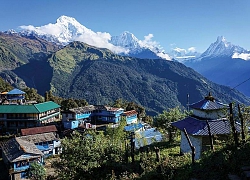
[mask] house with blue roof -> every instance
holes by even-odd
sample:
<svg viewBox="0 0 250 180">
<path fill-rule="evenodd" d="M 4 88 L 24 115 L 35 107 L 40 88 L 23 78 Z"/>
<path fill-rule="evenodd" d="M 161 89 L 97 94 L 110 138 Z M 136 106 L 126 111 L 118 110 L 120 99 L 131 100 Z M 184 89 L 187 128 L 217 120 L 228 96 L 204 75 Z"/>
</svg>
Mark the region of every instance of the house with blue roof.
<svg viewBox="0 0 250 180">
<path fill-rule="evenodd" d="M 131 132 L 142 131 L 144 126 L 143 125 L 142 123 L 137 123 L 139 124 L 131 124 L 124 127 L 124 130 L 127 132 Z"/>
<path fill-rule="evenodd" d="M 136 123 L 137 121 L 137 114 L 138 114 L 135 110 L 127 111 L 124 112 L 124 109 L 101 105 L 89 105 L 87 106 L 74 108 L 67 110 L 69 111 L 62 112 L 62 121 L 65 129 L 74 129 L 82 125 L 85 126 L 87 121 L 92 123 L 90 124 L 96 124 L 100 123 L 107 124 L 112 123 L 117 124 L 124 117 L 127 123 L 127 124 Z"/>
<path fill-rule="evenodd" d="M 185 137 L 184 128 L 185 128 L 188 135 L 192 143 L 195 148 L 196 153 L 195 155 L 195 159 L 199 159 L 201 156 L 203 151 L 207 150 L 210 144 L 209 136 L 209 132 L 208 128 L 210 127 L 210 131 L 213 136 L 216 135 L 217 138 L 222 139 L 227 139 L 231 132 L 231 126 L 230 122 L 227 118 L 228 109 L 229 109 L 228 105 L 222 103 L 218 101 L 209 93 L 204 99 L 190 105 L 189 107 L 193 110 L 193 115 L 172 123 L 171 125 L 175 127 L 181 131 L 181 136 L 180 153 L 188 153 L 192 151 L 190 147 L 186 135 Z M 235 123 L 236 130 L 240 133 L 240 126 Z"/>
</svg>

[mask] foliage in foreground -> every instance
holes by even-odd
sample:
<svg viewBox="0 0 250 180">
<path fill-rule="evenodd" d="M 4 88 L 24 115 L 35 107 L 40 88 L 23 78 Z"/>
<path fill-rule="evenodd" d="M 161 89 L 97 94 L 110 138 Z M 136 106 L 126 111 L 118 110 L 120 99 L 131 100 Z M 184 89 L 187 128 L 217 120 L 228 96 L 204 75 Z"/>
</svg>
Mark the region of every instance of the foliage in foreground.
<svg viewBox="0 0 250 180">
<path fill-rule="evenodd" d="M 160 142 L 153 145 L 144 147 L 139 150 L 135 151 L 134 163 L 131 157 L 131 150 L 129 146 L 130 142 L 126 139 L 124 139 L 125 134 L 121 133 L 122 129 L 113 131 L 109 129 L 106 135 L 104 133 L 91 131 L 85 134 L 81 134 L 77 132 L 69 138 L 66 138 L 61 142 L 64 150 L 60 157 L 60 161 L 56 162 L 54 165 L 58 172 L 58 178 L 63 179 L 130 179 L 172 179 L 176 177 L 177 170 L 183 166 L 183 164 L 190 164 L 191 160 L 189 155 L 179 156 L 178 153 L 173 156 L 168 153 L 164 153 L 165 149 L 179 148 L 177 146 L 167 142 Z M 162 155 L 157 156 L 157 150 Z M 183 174 L 182 171 L 178 171 L 179 175 Z M 122 141 L 117 139 L 123 139 Z M 119 136 L 119 138 L 115 136 Z"/>
<path fill-rule="evenodd" d="M 247 143 L 243 143 L 238 147 L 233 146 L 235 145 L 227 145 L 221 149 L 214 152 L 208 151 L 210 152 L 206 152 L 201 160 L 195 164 L 194 168 L 193 166 L 192 176 L 202 180 L 204 179 L 209 180 L 216 179 L 220 180 L 224 179 L 228 179 L 228 174 L 236 174 L 240 176 L 242 172 L 241 169 L 244 166 L 249 166 L 250 164 L 250 141 L 245 142 Z"/>
<path fill-rule="evenodd" d="M 31 180 L 44 180 L 46 176 L 46 171 L 44 167 L 42 166 L 44 165 L 39 164 L 36 162 L 33 163 L 32 162 L 28 170 L 27 175 Z"/>
<path fill-rule="evenodd" d="M 171 125 L 171 123 L 182 119 L 188 116 L 189 114 L 190 113 L 186 111 L 182 111 L 178 106 L 174 108 L 169 108 L 168 111 L 164 110 L 161 114 L 158 114 L 158 115 L 154 117 L 154 126 L 155 126 L 162 130 L 167 130 L 167 132 L 169 136 L 169 140 L 172 141 L 174 137 L 173 136 L 173 135 L 171 134 L 176 133 L 177 129 Z"/>
</svg>

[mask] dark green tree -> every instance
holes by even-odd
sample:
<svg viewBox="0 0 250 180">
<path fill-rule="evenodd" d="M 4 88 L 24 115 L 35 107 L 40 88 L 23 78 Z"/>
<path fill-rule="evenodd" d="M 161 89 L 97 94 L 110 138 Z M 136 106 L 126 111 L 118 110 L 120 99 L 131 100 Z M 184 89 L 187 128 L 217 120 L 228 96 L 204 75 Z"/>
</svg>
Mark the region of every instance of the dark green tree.
<svg viewBox="0 0 250 180">
<path fill-rule="evenodd" d="M 64 99 L 66 100 L 62 100 L 61 105 L 61 109 L 64 111 L 66 111 L 72 108 L 76 108 L 79 107 L 77 103 L 76 103 L 74 99 Z"/>
<path fill-rule="evenodd" d="M 64 150 L 60 156 L 60 160 L 54 164 L 55 167 L 58 171 L 58 175 L 60 179 L 76 179 L 80 180 L 85 179 L 102 179 L 107 176 L 107 169 L 105 172 L 105 168 L 113 167 L 114 169 L 116 163 L 120 163 L 122 159 L 122 154 L 119 147 L 114 142 L 112 145 L 112 139 L 107 137 L 101 132 L 87 131 L 89 132 L 85 134 L 81 134 L 76 131 L 75 130 L 75 134 L 70 138 L 65 138 L 62 142 L 62 146 Z M 109 172 L 111 174 L 111 168 Z"/>
<path fill-rule="evenodd" d="M 74 100 L 78 106 L 79 107 L 83 107 L 88 105 L 88 102 L 84 99 L 76 99 Z"/>
<path fill-rule="evenodd" d="M 142 118 L 142 122 L 143 121 L 148 124 L 152 126 L 153 126 L 153 117 L 151 116 L 146 115 L 146 116 Z"/>
<path fill-rule="evenodd" d="M 176 108 L 171 108 L 167 110 L 169 111 L 164 110 L 162 114 L 158 114 L 155 118 L 154 116 L 154 125 L 159 128 L 163 130 L 167 130 L 169 138 L 169 141 L 172 141 L 173 139 L 173 133 L 177 132 L 176 131 L 176 127 L 175 129 L 171 124 L 171 123 L 182 119 L 188 115 L 188 112 L 186 111 L 183 112 L 179 107 L 174 107 Z"/>
<path fill-rule="evenodd" d="M 43 102 L 44 101 L 42 96 L 38 94 L 36 89 L 27 87 L 27 88 L 24 89 L 24 91 L 26 94 L 25 93 L 25 98 L 26 100 L 35 101 L 39 103 Z"/>
<path fill-rule="evenodd" d="M 121 108 L 125 109 L 127 106 L 128 102 L 120 98 L 116 100 L 115 101 L 112 106 L 114 107 Z"/>
<path fill-rule="evenodd" d="M 6 82 L 0 77 L 0 92 L 7 92 L 13 89 L 13 88 L 10 84 Z"/>
<path fill-rule="evenodd" d="M 27 172 L 28 179 L 29 177 L 32 180 L 45 180 L 46 175 L 46 171 L 44 167 L 40 164 L 36 162 L 32 162 L 34 163 L 31 163 L 29 168 Z"/>
</svg>

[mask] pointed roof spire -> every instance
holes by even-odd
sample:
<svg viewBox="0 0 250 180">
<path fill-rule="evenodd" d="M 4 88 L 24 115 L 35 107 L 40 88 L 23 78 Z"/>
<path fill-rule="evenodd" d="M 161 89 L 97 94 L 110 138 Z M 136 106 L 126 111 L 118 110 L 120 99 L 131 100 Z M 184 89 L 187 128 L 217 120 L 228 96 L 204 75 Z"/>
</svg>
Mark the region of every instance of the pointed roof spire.
<svg viewBox="0 0 250 180">
<path fill-rule="evenodd" d="M 208 96 L 205 97 L 206 100 L 209 100 L 214 102 L 215 100 L 215 99 L 211 94 L 211 92 L 209 92 Z"/>
</svg>

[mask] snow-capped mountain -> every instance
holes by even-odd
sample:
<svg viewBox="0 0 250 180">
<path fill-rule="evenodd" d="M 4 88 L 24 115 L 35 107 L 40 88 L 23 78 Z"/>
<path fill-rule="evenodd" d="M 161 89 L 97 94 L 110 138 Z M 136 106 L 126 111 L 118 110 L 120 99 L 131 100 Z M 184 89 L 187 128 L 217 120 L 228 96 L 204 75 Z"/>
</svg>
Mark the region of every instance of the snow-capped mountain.
<svg viewBox="0 0 250 180">
<path fill-rule="evenodd" d="M 214 82 L 228 86 L 232 88 L 236 88 L 242 92 L 246 95 L 250 97 L 250 81 L 245 81 L 249 79 L 250 61 L 250 52 L 240 46 L 234 45 L 226 40 L 224 36 L 219 36 L 215 42 L 211 44 L 207 50 L 202 54 L 201 54 L 199 58 L 192 59 L 182 62 L 187 66 L 192 68 L 207 78 Z"/>
<path fill-rule="evenodd" d="M 115 53 L 125 55 L 142 58 L 154 58 L 152 59 L 161 58 L 170 60 L 171 59 L 164 51 L 160 50 L 159 45 L 156 43 L 153 45 L 149 43 L 151 46 L 148 45 L 142 40 L 137 39 L 132 33 L 125 31 L 121 35 L 117 36 L 112 36 L 106 32 L 95 32 L 87 28 L 81 24 L 75 19 L 71 17 L 66 16 L 62 16 L 57 19 L 55 24 L 51 23 L 43 26 L 38 27 L 30 26 L 32 25 L 26 26 L 20 26 L 21 30 L 19 33 L 24 36 L 37 36 L 44 39 L 58 44 L 65 45 L 73 41 L 79 41 L 101 48 L 105 48 L 109 49 Z"/>
<path fill-rule="evenodd" d="M 23 30 L 20 33 L 23 35 L 37 35 L 40 37 L 49 39 L 49 41 L 55 40 L 57 44 L 58 43 L 64 44 L 64 45 L 76 40 L 80 36 L 84 34 L 88 34 L 90 35 L 94 33 L 94 32 L 82 25 L 77 21 L 74 18 L 65 16 L 62 16 L 57 19 L 55 24 L 50 24 L 39 27 L 29 26 L 21 26 L 19 27 Z"/>
<path fill-rule="evenodd" d="M 177 48 L 173 49 L 170 53 L 165 53 L 161 47 L 158 42 L 152 41 L 153 34 L 146 35 L 144 40 L 140 40 L 135 37 L 131 32 L 126 31 L 121 34 L 117 36 L 112 36 L 106 32 L 95 32 L 81 24 L 75 19 L 71 17 L 66 16 L 62 16 L 57 19 L 55 23 L 51 23 L 39 27 L 35 27 L 31 25 L 27 26 L 20 26 L 19 34 L 25 36 L 37 36 L 44 39 L 58 44 L 65 45 L 73 41 L 79 41 L 101 48 L 106 48 L 118 54 L 131 56 L 141 58 L 149 58 L 153 59 L 160 58 L 170 60 L 174 59 L 181 62 L 189 61 L 191 59 L 196 59 L 196 61 L 199 56 L 199 60 L 206 57 L 229 56 L 233 58 L 240 58 L 246 60 L 250 60 L 250 52 L 239 46 L 234 45 L 227 41 L 223 36 L 219 36 L 216 41 L 217 42 L 212 43 L 206 51 L 200 55 L 194 48 L 185 49 Z M 6 33 L 16 33 L 14 30 L 10 30 Z"/>
<path fill-rule="evenodd" d="M 125 48 L 129 50 L 127 54 L 122 53 L 124 54 L 121 55 L 126 55 L 134 57 L 141 58 L 157 59 L 161 58 L 169 60 L 171 59 L 169 55 L 160 50 L 161 49 L 156 46 L 151 46 L 144 42 L 138 39 L 131 33 L 127 31 L 124 31 L 123 33 L 117 36 L 112 36 L 110 41 L 109 42 L 114 45 L 117 46 Z"/>
<path fill-rule="evenodd" d="M 139 43 L 139 40 L 131 33 L 127 31 L 124 31 L 123 33 L 118 36 L 112 36 L 110 41 L 113 45 L 118 46 L 125 47 L 129 49 L 131 50 L 129 51 L 137 50 L 135 49 L 140 49 L 141 47 Z"/>
<path fill-rule="evenodd" d="M 216 57 L 220 56 L 229 57 L 238 58 L 243 54 L 250 54 L 250 52 L 243 48 L 237 45 L 235 45 L 229 42 L 222 36 L 218 36 L 216 42 L 212 43 L 209 47 L 205 52 L 201 54 L 201 58 L 208 57 Z M 243 59 L 247 60 L 246 58 Z"/>
</svg>

